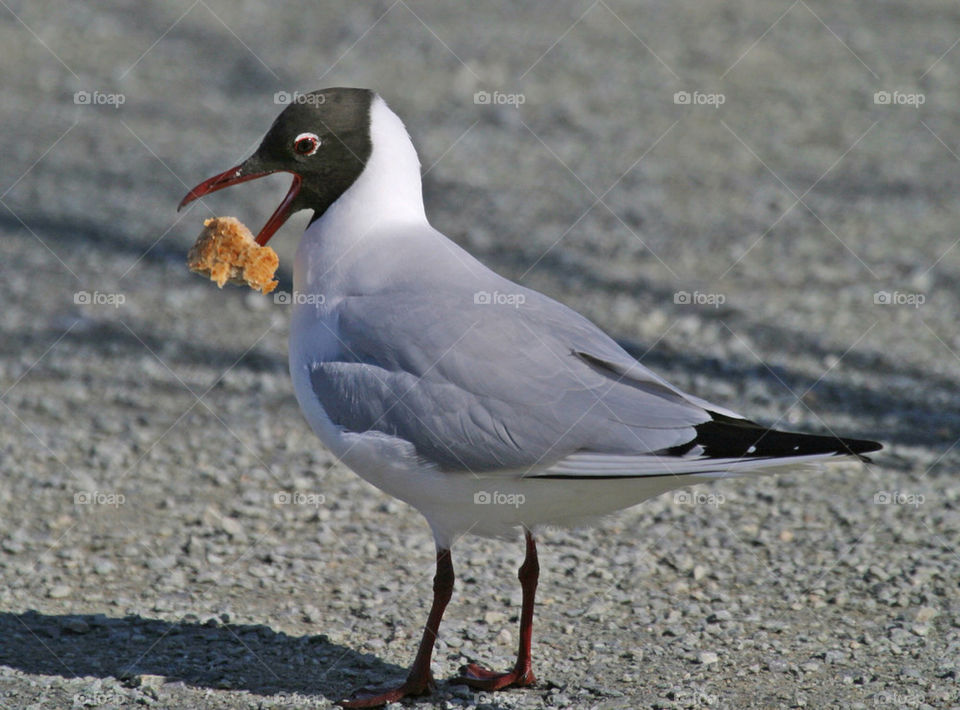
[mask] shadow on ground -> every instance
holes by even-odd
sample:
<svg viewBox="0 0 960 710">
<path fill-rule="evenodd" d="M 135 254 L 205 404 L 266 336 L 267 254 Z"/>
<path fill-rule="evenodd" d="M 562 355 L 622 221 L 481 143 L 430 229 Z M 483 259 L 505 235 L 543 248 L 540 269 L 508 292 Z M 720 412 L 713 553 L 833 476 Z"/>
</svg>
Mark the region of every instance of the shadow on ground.
<svg viewBox="0 0 960 710">
<path fill-rule="evenodd" d="M 384 679 L 402 680 L 407 670 L 331 642 L 323 634 L 294 637 L 262 625 L 223 624 L 218 621 L 177 623 L 131 615 L 120 619 L 99 615 L 45 615 L 32 610 L 19 614 L 0 612 L 0 663 L 30 674 L 128 679 L 144 674 L 164 676 L 168 682 L 180 681 L 193 686 L 220 689 L 246 690 L 261 695 L 291 694 L 320 695 L 335 701 L 357 688 Z"/>
</svg>

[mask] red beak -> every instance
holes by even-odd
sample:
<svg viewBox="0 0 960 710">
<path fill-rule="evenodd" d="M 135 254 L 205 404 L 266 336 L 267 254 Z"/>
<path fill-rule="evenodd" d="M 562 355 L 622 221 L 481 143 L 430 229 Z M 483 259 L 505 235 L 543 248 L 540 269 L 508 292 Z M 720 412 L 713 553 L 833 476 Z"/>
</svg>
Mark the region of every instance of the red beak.
<svg viewBox="0 0 960 710">
<path fill-rule="evenodd" d="M 199 198 L 227 187 L 265 176 L 279 171 L 270 171 L 241 174 L 244 166 L 240 165 L 214 176 L 201 183 L 188 192 L 178 206 L 178 211 L 191 202 Z M 292 204 L 299 192 L 301 184 L 301 177 L 294 173 L 292 183 L 283 200 L 257 235 L 256 242 L 263 247 L 269 240 L 290 216 Z"/>
</svg>

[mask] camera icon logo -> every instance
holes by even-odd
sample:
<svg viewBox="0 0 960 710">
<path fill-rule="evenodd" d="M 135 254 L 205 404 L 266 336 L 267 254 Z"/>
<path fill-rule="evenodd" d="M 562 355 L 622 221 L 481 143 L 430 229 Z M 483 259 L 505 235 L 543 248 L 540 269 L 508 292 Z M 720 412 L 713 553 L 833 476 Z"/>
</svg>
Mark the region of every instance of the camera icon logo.
<svg viewBox="0 0 960 710">
<path fill-rule="evenodd" d="M 73 98 L 74 103 L 78 105 L 90 105 L 92 96 L 90 91 L 81 90 L 74 93 Z"/>
<path fill-rule="evenodd" d="M 473 501 L 474 499 L 474 504 L 481 505 L 489 505 L 492 501 L 491 494 L 486 491 L 479 491 L 474 494 Z"/>
<path fill-rule="evenodd" d="M 282 491 L 274 493 L 273 497 L 273 501 L 275 505 L 289 505 L 292 501 L 292 497 L 290 493 Z"/>
<path fill-rule="evenodd" d="M 279 91 L 274 93 L 274 103 L 280 105 L 287 105 L 291 103 L 292 97 L 290 93 L 285 91 Z"/>
<path fill-rule="evenodd" d="M 479 91 L 474 94 L 473 99 L 475 104 L 483 104 L 483 105 L 491 103 L 491 96 L 490 92 L 484 91 Z"/>
<path fill-rule="evenodd" d="M 874 95 L 874 103 L 878 105 L 887 105 L 891 104 L 891 93 L 888 91 L 877 91 Z"/>
<path fill-rule="evenodd" d="M 691 102 L 691 96 L 690 92 L 684 91 L 679 91 L 674 93 L 673 98 L 674 103 L 678 105 L 689 105 Z"/>
<path fill-rule="evenodd" d="M 687 305 L 691 304 L 692 300 L 690 292 L 684 291 L 679 291 L 674 293 L 674 303 L 681 305 Z"/>
</svg>

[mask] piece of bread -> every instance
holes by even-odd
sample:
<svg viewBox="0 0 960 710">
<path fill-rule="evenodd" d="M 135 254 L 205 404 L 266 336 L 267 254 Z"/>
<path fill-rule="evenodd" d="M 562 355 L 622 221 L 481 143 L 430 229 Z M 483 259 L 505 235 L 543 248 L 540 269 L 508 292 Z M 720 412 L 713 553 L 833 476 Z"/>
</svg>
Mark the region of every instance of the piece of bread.
<svg viewBox="0 0 960 710">
<path fill-rule="evenodd" d="M 273 278 L 279 264 L 278 256 L 273 249 L 256 243 L 250 230 L 234 217 L 220 217 L 205 220 L 203 231 L 189 252 L 187 260 L 188 268 L 193 272 L 207 276 L 221 288 L 228 282 L 237 285 L 246 285 L 266 295 L 276 288 L 278 281 Z"/>
</svg>

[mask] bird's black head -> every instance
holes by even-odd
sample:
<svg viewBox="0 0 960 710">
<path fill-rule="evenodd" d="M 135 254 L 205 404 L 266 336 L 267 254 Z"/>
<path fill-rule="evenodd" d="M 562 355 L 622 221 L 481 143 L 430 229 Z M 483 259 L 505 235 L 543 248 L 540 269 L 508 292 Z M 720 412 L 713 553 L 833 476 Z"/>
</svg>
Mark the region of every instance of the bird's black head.
<svg viewBox="0 0 960 710">
<path fill-rule="evenodd" d="M 288 172 L 294 175 L 293 182 L 285 198 L 257 236 L 257 243 L 264 245 L 290 215 L 302 209 L 313 209 L 317 218 L 349 188 L 362 172 L 372 150 L 370 135 L 370 110 L 375 94 L 367 89 L 345 88 L 331 88 L 303 94 L 288 95 L 291 102 L 276 119 L 254 154 L 240 165 L 208 179 L 191 190 L 180 204 L 180 208 L 197 198 L 229 186 L 277 172 Z"/>
</svg>

